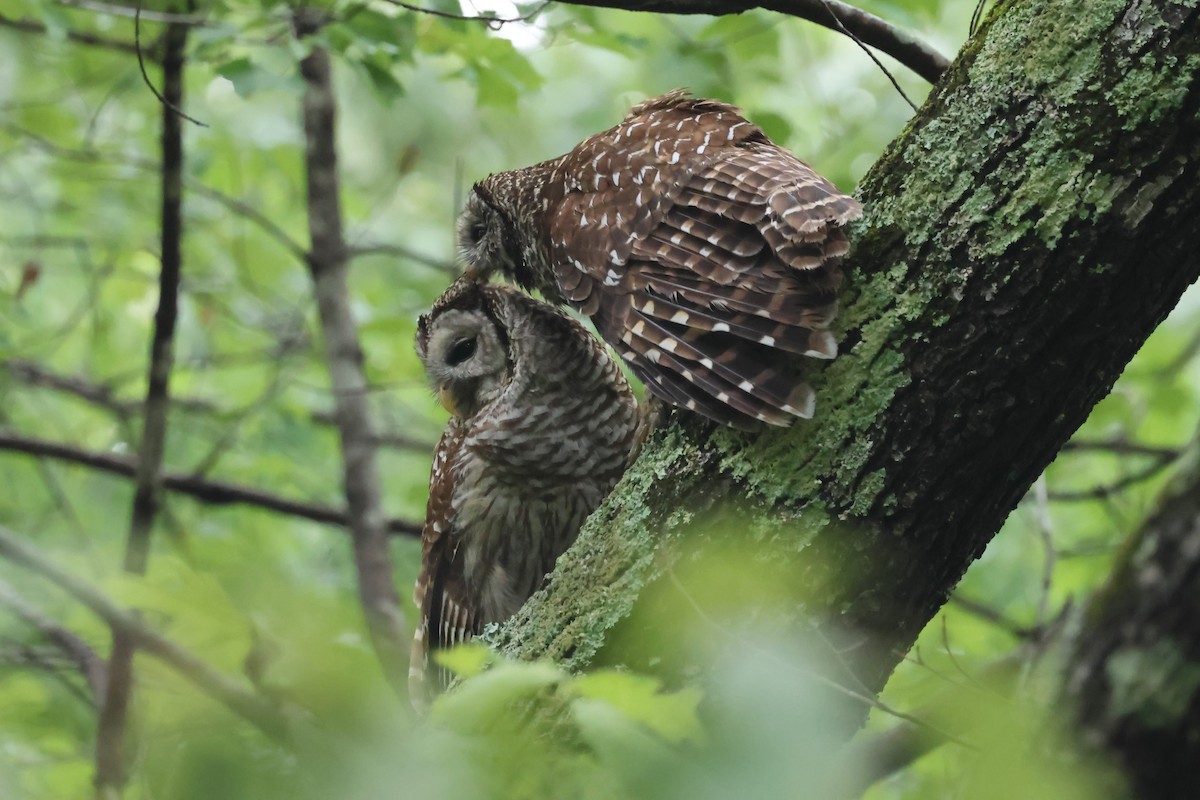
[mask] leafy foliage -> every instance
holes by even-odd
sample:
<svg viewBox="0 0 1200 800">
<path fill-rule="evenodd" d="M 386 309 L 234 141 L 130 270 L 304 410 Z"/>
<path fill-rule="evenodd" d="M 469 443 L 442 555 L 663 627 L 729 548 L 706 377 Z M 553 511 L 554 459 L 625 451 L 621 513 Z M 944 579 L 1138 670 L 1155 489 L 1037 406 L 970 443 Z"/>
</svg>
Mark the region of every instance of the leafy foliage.
<svg viewBox="0 0 1200 800">
<path fill-rule="evenodd" d="M 444 420 L 425 388 L 411 344 L 417 315 L 444 287 L 453 268 L 452 222 L 465 184 L 490 171 L 552 157 L 616 119 L 630 102 L 680 85 L 739 102 L 771 133 L 848 190 L 904 124 L 909 110 L 872 63 L 851 43 L 827 31 L 760 12 L 712 18 L 668 18 L 554 4 L 527 22 L 494 25 L 422 15 L 382 0 L 326 4 L 332 23 L 303 43 L 292 37 L 289 4 L 268 0 L 213 0 L 199 5 L 190 35 L 186 111 L 208 127 L 186 126 L 184 281 L 166 464 L 169 472 L 241 485 L 320 506 L 341 506 L 336 435 L 326 418 L 332 406 L 303 255 L 307 247 L 298 58 L 318 45 L 335 54 L 343 202 L 353 255 L 352 290 L 380 430 L 389 515 L 411 521 L 423 516 L 431 447 Z M 656 678 L 614 669 L 573 677 L 548 664 L 488 663 L 479 647 L 446 654 L 447 664 L 470 677 L 423 722 L 414 721 L 383 680 L 363 632 L 347 537 L 341 529 L 247 505 L 212 505 L 168 493 L 148 576 L 134 579 L 119 572 L 133 485 L 124 477 L 61 461 L 0 450 L 0 520 L 223 673 L 288 707 L 305 734 L 287 745 L 270 740 L 145 653 L 137 661 L 136 741 L 128 797 L 375 797 L 384 791 L 422 797 L 787 797 L 831 791 L 865 766 L 838 761 L 839 740 L 822 727 L 837 711 L 797 666 L 808 657 L 758 631 L 724 647 L 733 651 L 707 680 L 666 687 Z M 2 0 L 0 22 L 27 21 L 41 30 L 0 29 L 0 430 L 112 457 L 136 452 L 158 270 L 158 102 L 142 80 L 130 16 L 45 0 Z M 1005 527 L 948 605 L 887 689 L 887 706 L 907 710 L 1006 655 L 1103 581 L 1116 549 L 1147 512 L 1173 458 L 1200 426 L 1200 304 L 1194 291 L 1157 333 L 1080 433 Z M 91 782 L 96 704 L 79 675 L 26 619 L 4 613 L 0 628 L 0 795 L 16 798 L 83 797 Z M 872 792 L 874 797 L 1098 797 L 1090 765 L 1075 769 L 1024 746 L 1046 721 L 1042 681 L 956 696 L 947 723 L 973 746 L 951 746 Z M 41 579 L 1 562 L 0 579 L 103 655 L 110 645 L 107 626 Z M 910 0 L 873 7 L 951 50 L 965 36 L 969 5 Z M 415 541 L 398 537 L 393 546 L 395 583 L 410 587 L 419 557 Z M 147 3 L 140 38 L 151 82 L 163 26 Z M 906 92 L 919 97 L 926 87 L 893 65 Z M 732 575 L 728 585 L 754 592 L 753 582 Z M 871 729 L 895 722 L 881 711 Z M 459 14 L 456 3 L 428 7 Z"/>
</svg>

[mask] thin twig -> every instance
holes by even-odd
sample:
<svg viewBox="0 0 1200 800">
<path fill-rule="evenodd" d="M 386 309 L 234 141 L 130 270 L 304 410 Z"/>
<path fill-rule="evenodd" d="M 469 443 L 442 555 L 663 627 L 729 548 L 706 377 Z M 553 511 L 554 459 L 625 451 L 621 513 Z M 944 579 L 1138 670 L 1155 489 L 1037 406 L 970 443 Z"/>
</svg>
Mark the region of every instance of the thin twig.
<svg viewBox="0 0 1200 800">
<path fill-rule="evenodd" d="M 169 665 L 201 690 L 274 738 L 288 739 L 291 726 L 288 716 L 277 706 L 210 666 L 185 648 L 147 626 L 138 615 L 120 607 L 94 585 L 60 568 L 25 539 L 4 526 L 0 526 L 0 557 L 27 568 L 48 580 L 72 596 L 107 623 L 113 629 L 130 637 L 140 649 Z"/>
<path fill-rule="evenodd" d="M 375 255 L 388 255 L 421 264 L 451 275 L 456 275 L 459 269 L 453 262 L 422 254 L 405 247 L 389 244 L 377 243 L 352 246 L 347 248 L 347 259 L 353 259 L 364 256 Z"/>
<path fill-rule="evenodd" d="M 1035 637 L 1037 633 L 1036 629 L 1016 622 L 997 610 L 981 602 L 964 596 L 959 593 L 951 594 L 949 602 L 965 611 L 998 627 L 1018 639 L 1023 640 Z"/>
<path fill-rule="evenodd" d="M 349 524 L 347 513 L 337 509 L 289 499 L 229 482 L 164 471 L 162 475 L 162 488 L 214 505 L 244 504 L 312 521 L 346 528 Z M 136 459 L 86 450 L 72 446 L 0 431 L 0 450 L 17 452 L 69 462 L 128 478 L 134 477 L 137 470 Z M 407 520 L 391 519 L 386 522 L 387 529 L 394 535 L 420 536 L 421 525 Z"/>
<path fill-rule="evenodd" d="M 1061 448 L 1060 452 L 1079 451 L 1107 451 L 1121 455 L 1134 455 L 1145 456 L 1163 460 L 1173 460 L 1179 457 L 1182 451 L 1178 448 L 1160 447 L 1139 444 L 1121 439 L 1111 440 L 1070 440 Z"/>
<path fill-rule="evenodd" d="M 209 127 L 207 124 L 189 115 L 173 103 L 164 97 L 154 85 L 146 70 L 140 38 L 140 25 L 142 9 L 139 2 L 134 16 L 135 30 L 135 48 L 140 72 L 144 82 L 161 104 L 183 118 L 200 127 Z"/>
<path fill-rule="evenodd" d="M 549 5 L 550 0 L 545 0 L 529 12 L 516 17 L 506 18 L 497 17 L 492 15 L 463 15 L 420 6 L 397 0 L 383 0 L 391 5 L 415 12 L 440 18 L 461 21 L 483 22 L 495 31 L 504 25 L 519 22 L 530 21 Z"/>
<path fill-rule="evenodd" d="M 909 98 L 893 75 L 857 34 L 848 30 L 831 5 L 831 0 L 820 0 L 835 23 L 834 28 L 852 39 L 855 43 L 876 65 L 880 69 L 900 95 L 915 113 L 919 110 L 917 105 Z"/>
<path fill-rule="evenodd" d="M 94 34 L 68 30 L 65 34 L 68 40 L 79 44 L 131 54 L 137 53 L 137 47 L 132 43 L 123 40 L 111 39 Z M 0 13 L 0 27 L 5 27 L 25 32 L 40 34 L 48 33 L 46 26 L 41 23 L 31 20 L 9 18 Z"/>
<path fill-rule="evenodd" d="M 123 422 L 141 411 L 141 401 L 118 399 L 110 382 L 96 383 L 82 378 L 57 374 L 35 362 L 23 359 L 0 360 L 0 368 L 6 369 L 12 377 L 27 385 L 62 392 L 109 411 Z M 174 409 L 211 416 L 220 419 L 237 419 L 254 410 L 257 402 L 245 407 L 228 409 L 221 407 L 213 401 L 196 397 L 171 396 L 170 400 Z M 430 437 L 413 436 L 393 431 L 384 431 L 375 436 L 375 442 L 383 447 L 429 453 L 433 451 L 437 441 Z M 314 411 L 308 415 L 311 422 L 330 427 L 335 424 L 332 413 L 325 411 Z"/>
<path fill-rule="evenodd" d="M 83 687 L 68 674 L 77 670 L 75 665 L 55 647 L 38 647 L 14 640 L 10 637 L 4 637 L 3 642 L 12 648 L 0 650 L 0 666 L 14 666 L 41 671 L 57 681 L 69 692 L 87 706 L 94 707 L 95 701 L 89 689 Z"/>
<path fill-rule="evenodd" d="M 49 642 L 56 646 L 78 669 L 90 689 L 92 701 L 99 705 L 102 701 L 106 680 L 107 667 L 104 661 L 87 642 L 63 626 L 51 619 L 35 606 L 23 598 L 10 583 L 0 579 L 0 602 L 8 607 L 35 629 Z"/>
<path fill-rule="evenodd" d="M 1044 473 L 1034 482 L 1034 514 L 1037 530 L 1044 554 L 1041 582 L 1035 622 L 1035 629 L 1042 629 L 1046 624 L 1049 606 L 1053 575 L 1056 563 L 1056 552 L 1053 536 L 1053 523 L 1049 506 L 1048 489 L 1046 477 Z"/>
<path fill-rule="evenodd" d="M 1047 499 L 1056 502 L 1082 502 L 1108 498 L 1134 485 L 1150 479 L 1168 467 L 1171 461 L 1164 459 L 1158 460 L 1111 483 L 1083 490 L 1054 491 L 1047 493 Z"/>
<path fill-rule="evenodd" d="M 982 20 L 984 10 L 988 0 L 977 0 L 975 7 L 973 10 L 969 25 L 969 36 L 973 36 L 976 32 Z"/>
<path fill-rule="evenodd" d="M 56 0 L 62 4 L 67 6 L 100 13 L 129 18 L 136 17 L 140 10 L 140 6 L 136 8 L 120 5 L 101 2 L 97 0 Z M 198 15 L 153 11 L 141 11 L 142 15 L 149 21 L 173 24 L 194 27 L 202 27 L 205 23 L 204 18 Z"/>
<path fill-rule="evenodd" d="M 188 190 L 210 199 L 242 216 L 260 228 L 269 236 L 275 239 L 300 262 L 306 262 L 307 252 L 303 246 L 293 239 L 278 225 L 269 219 L 250 204 L 232 197 L 192 179 L 185 178 L 185 185 Z M 79 149 L 62 146 L 38 134 L 7 122 L 0 122 L 0 128 L 28 139 L 37 147 L 55 156 L 83 163 L 110 163 L 128 166 L 141 170 L 157 172 L 161 169 L 161 164 L 154 160 L 127 156 L 113 157 L 92 149 Z"/>
</svg>

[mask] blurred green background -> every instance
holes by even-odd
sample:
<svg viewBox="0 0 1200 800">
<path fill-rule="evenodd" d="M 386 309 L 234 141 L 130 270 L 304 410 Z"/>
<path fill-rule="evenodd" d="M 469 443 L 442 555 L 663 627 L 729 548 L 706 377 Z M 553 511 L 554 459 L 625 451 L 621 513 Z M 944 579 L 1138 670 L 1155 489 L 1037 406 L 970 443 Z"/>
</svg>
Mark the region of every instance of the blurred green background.
<svg viewBox="0 0 1200 800">
<path fill-rule="evenodd" d="M 443 706 L 431 725 L 416 725 L 383 680 L 363 633 L 347 536 L 341 529 L 242 505 L 215 506 L 168 494 L 146 580 L 132 580 L 119 571 L 133 483 L 94 469 L 0 450 L 0 521 L 228 674 L 251 674 L 262 690 L 302 708 L 308 737 L 287 747 L 273 743 L 154 660 L 140 655 L 130 798 L 415 797 L 819 797 L 838 743 L 822 735 L 823 697 L 797 669 L 805 656 L 761 631 L 742 632 L 760 657 L 721 661 L 703 702 L 698 687 L 658 692 L 651 679 L 615 673 L 570 680 L 547 666 L 500 666 Z M 334 53 L 343 202 L 354 258 L 351 282 L 378 428 L 390 440 L 381 452 L 388 514 L 417 522 L 423 517 L 430 455 L 445 418 L 425 386 L 412 346 L 415 319 L 450 281 L 455 211 L 473 179 L 557 155 L 620 118 L 630 104 L 678 86 L 734 102 L 772 135 L 849 192 L 913 113 L 880 70 L 852 41 L 809 23 L 759 11 L 726 17 L 669 17 L 549 4 L 531 21 L 492 26 L 434 17 L 375 0 L 330 4 L 335 19 L 316 40 Z M 132 43 L 134 20 L 101 3 L 0 0 L 0 430 L 105 454 L 135 454 L 157 284 L 159 107 L 130 52 L 76 41 L 72 33 Z M 298 56 L 286 5 L 268 0 L 202 2 L 189 46 L 186 111 L 208 127 L 185 124 L 186 172 L 184 274 L 166 468 L 326 506 L 342 505 L 340 460 L 307 269 L 287 243 L 307 248 Z M 1022 744 L 1050 725 L 1035 674 L 1004 696 L 982 688 L 980 666 L 1008 656 L 1104 579 L 1118 545 L 1146 514 L 1177 450 L 1194 436 L 1200 414 L 1200 295 L 1193 289 L 1011 518 L 893 678 L 883 698 L 892 708 L 911 709 L 937 693 L 962 692 L 955 708 L 988 747 L 948 746 L 872 791 L 871 798 L 1097 797 L 1090 767 L 1028 757 Z M 21 618 L 0 610 L 0 797 L 78 798 L 90 793 L 96 709 L 79 676 Z M 867 2 L 863 5 L 952 55 L 966 38 L 974 2 Z M 17 567 L 0 562 L 0 580 L 105 654 L 108 628 L 61 592 Z M 420 553 L 414 539 L 394 539 L 394 579 L 407 604 Z M 885 57 L 905 91 L 919 103 L 929 86 Z M 477 6 L 430 2 L 441 11 L 520 13 L 536 6 Z M 164 26 L 146 15 L 142 44 L 156 43 Z M 523 716 L 506 711 L 513 697 L 534 697 Z M 1144 445 L 1142 456 L 1093 444 Z M 870 726 L 886 729 L 894 720 L 875 711 Z"/>
</svg>

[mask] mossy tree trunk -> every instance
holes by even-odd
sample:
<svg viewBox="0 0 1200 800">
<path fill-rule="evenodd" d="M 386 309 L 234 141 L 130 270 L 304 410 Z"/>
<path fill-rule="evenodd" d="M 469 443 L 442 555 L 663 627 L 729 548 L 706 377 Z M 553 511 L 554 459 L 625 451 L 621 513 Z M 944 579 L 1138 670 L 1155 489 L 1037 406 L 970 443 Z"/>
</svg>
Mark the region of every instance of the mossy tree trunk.
<svg viewBox="0 0 1200 800">
<path fill-rule="evenodd" d="M 1200 271 L 1200 124 L 1199 120 L 1200 12 L 1189 2 L 1122 0 L 1013 0 L 999 4 L 902 135 L 890 146 L 860 186 L 867 216 L 856 229 L 839 323 L 843 355 L 811 379 L 819 398 L 816 418 L 787 431 L 748 435 L 675 417 L 660 429 L 630 473 L 561 562 L 550 586 L 494 639 L 509 653 L 524 658 L 549 656 L 574 669 L 605 662 L 637 663 L 641 656 L 620 650 L 633 611 L 663 596 L 685 545 L 708 536 L 686 524 L 724 508 L 736 508 L 740 547 L 771 555 L 760 562 L 801 590 L 790 611 L 813 620 L 834 641 L 860 636 L 845 658 L 865 687 L 877 691 L 973 560 L 980 555 L 1007 515 Z"/>
</svg>

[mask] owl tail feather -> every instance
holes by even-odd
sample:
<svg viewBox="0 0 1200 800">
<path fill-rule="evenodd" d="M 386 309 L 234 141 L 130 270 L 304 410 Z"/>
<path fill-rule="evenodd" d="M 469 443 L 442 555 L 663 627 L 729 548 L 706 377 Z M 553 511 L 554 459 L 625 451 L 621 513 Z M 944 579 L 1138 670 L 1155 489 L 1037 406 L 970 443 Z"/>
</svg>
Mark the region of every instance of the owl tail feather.
<svg viewBox="0 0 1200 800">
<path fill-rule="evenodd" d="M 639 374 L 647 372 L 665 375 L 663 380 L 650 380 L 647 385 L 664 399 L 727 424 L 748 423 L 742 416 L 779 426 L 789 426 L 796 417 L 812 417 L 813 395 L 810 388 L 797 382 L 786 364 L 781 364 L 769 347 L 736 337 L 728 332 L 710 332 L 660 320 L 635 312 L 622 339 L 631 351 L 630 358 L 637 367 L 648 362 L 658 369 L 638 369 Z"/>
<path fill-rule="evenodd" d="M 634 298 L 634 308 L 644 316 L 690 329 L 718 333 L 725 332 L 741 339 L 771 348 L 822 359 L 833 359 L 837 354 L 837 344 L 831 333 L 823 329 L 826 320 L 834 315 L 835 304 L 819 309 L 805 309 L 807 325 L 779 321 L 759 314 L 725 308 L 716 308 L 693 302 L 680 295 L 662 297 L 647 291 Z"/>
<path fill-rule="evenodd" d="M 760 290 L 746 286 L 718 290 L 693 277 L 663 270 L 646 275 L 646 288 L 634 293 L 634 305 L 640 306 L 651 300 L 660 310 L 652 313 L 671 320 L 678 312 L 727 323 L 737 322 L 755 330 L 751 342 L 768 333 L 767 321 L 798 330 L 824 330 L 836 315 L 837 303 L 830 289 L 820 286 L 804 286 L 793 280 L 790 285 L 780 285 L 776 277 L 773 290 Z M 776 344 L 780 349 L 791 349 L 781 344 Z M 783 340 L 792 341 L 786 335 Z"/>
</svg>

